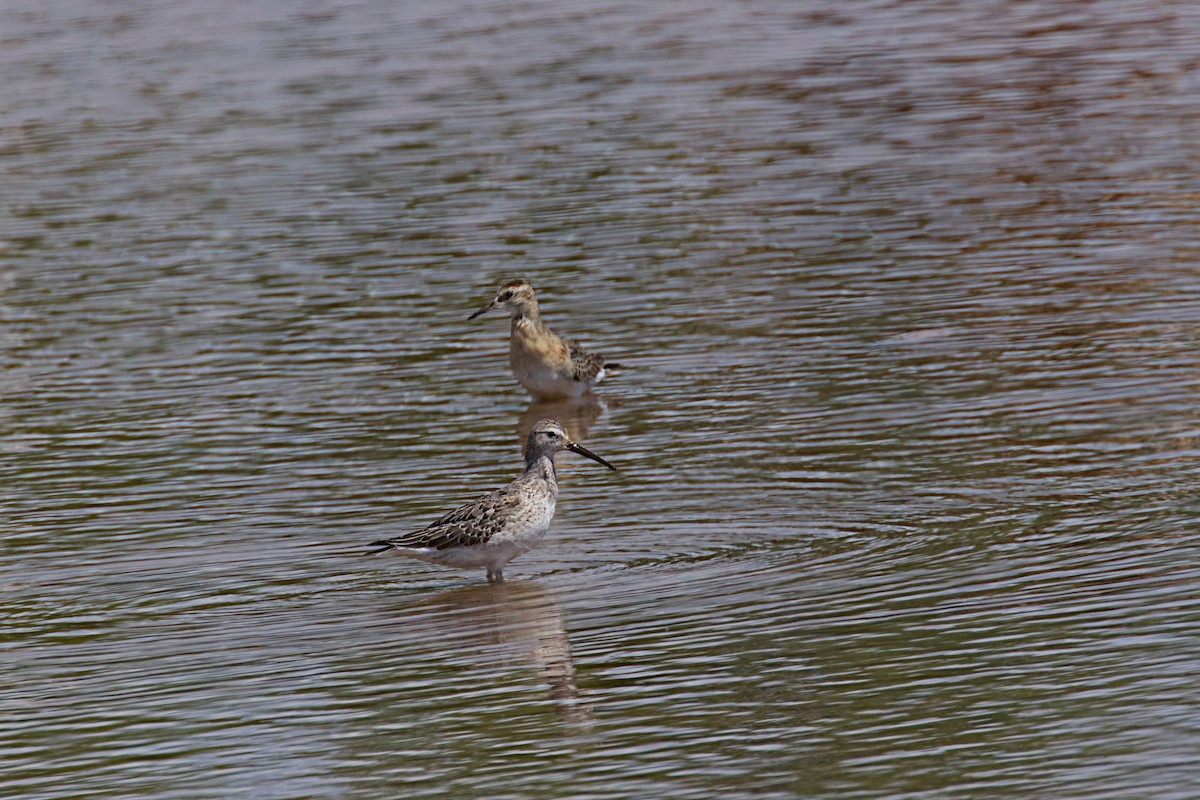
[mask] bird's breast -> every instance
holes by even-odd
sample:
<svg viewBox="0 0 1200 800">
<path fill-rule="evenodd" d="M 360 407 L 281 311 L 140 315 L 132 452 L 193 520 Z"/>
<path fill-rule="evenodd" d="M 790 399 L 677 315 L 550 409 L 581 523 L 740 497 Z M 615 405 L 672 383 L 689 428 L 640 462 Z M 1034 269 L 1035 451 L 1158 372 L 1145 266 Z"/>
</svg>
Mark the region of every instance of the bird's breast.
<svg viewBox="0 0 1200 800">
<path fill-rule="evenodd" d="M 568 348 L 562 340 L 543 326 L 519 319 L 512 325 L 510 348 L 510 358 L 515 368 L 518 364 L 534 363 L 561 369 L 565 365 L 569 365 L 570 361 Z"/>
</svg>

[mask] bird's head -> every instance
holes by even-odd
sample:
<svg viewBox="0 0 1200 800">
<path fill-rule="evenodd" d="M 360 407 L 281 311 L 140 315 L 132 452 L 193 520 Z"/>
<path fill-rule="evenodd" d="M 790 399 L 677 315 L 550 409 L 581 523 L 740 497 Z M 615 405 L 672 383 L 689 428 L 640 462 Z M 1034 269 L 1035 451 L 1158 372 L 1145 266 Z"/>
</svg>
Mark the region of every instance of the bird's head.
<svg viewBox="0 0 1200 800">
<path fill-rule="evenodd" d="M 529 434 L 526 450 L 526 458 L 531 463 L 538 458 L 545 456 L 552 458 L 555 453 L 566 450 L 582 455 L 613 470 L 617 469 L 607 461 L 571 439 L 563 426 L 555 420 L 543 419 L 534 424 Z"/>
<path fill-rule="evenodd" d="M 503 308 L 513 317 L 525 316 L 529 311 L 537 309 L 537 303 L 533 288 L 529 283 L 523 280 L 512 280 L 500 286 L 493 300 L 472 314 L 468 320 L 472 320 L 496 308 Z"/>
</svg>

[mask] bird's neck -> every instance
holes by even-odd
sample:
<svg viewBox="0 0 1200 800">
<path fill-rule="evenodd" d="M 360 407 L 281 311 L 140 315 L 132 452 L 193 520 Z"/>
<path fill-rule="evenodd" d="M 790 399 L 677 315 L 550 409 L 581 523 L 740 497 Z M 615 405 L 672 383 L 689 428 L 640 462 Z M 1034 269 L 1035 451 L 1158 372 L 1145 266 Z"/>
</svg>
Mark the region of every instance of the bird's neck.
<svg viewBox="0 0 1200 800">
<path fill-rule="evenodd" d="M 527 453 L 525 476 L 538 478 L 546 481 L 553 486 L 557 488 L 556 472 L 553 457 L 542 453 Z"/>
<path fill-rule="evenodd" d="M 521 303 L 511 310 L 511 314 L 512 326 L 514 330 L 523 327 L 539 328 L 543 326 L 539 307 L 535 299 Z"/>
</svg>

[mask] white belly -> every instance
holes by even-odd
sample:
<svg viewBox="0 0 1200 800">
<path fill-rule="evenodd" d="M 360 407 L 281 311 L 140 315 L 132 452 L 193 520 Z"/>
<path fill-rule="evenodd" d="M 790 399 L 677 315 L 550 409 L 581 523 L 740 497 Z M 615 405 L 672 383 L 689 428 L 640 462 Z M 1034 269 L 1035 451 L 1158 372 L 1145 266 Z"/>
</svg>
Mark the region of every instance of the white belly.
<svg viewBox="0 0 1200 800">
<path fill-rule="evenodd" d="M 521 384 L 532 394 L 541 399 L 552 400 L 578 397 L 588 388 L 587 384 L 573 380 L 569 371 L 558 368 L 543 361 L 537 361 L 514 353 L 510 361 L 514 375 Z"/>
</svg>

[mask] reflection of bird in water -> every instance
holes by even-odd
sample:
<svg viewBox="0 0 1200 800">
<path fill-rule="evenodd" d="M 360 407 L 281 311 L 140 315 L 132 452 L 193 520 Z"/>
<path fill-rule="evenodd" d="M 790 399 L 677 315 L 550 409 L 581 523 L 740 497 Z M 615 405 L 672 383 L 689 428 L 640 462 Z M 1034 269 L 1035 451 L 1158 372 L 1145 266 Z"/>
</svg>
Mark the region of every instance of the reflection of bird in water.
<svg viewBox="0 0 1200 800">
<path fill-rule="evenodd" d="M 580 399 L 555 401 L 532 401 L 518 421 L 517 430 L 519 438 L 523 445 L 527 442 L 529 434 L 537 421 L 543 419 L 555 419 L 562 425 L 572 440 L 578 442 L 586 440 L 591 428 L 606 410 L 607 406 L 593 395 L 588 395 Z"/>
<path fill-rule="evenodd" d="M 398 537 L 373 542 L 377 553 L 391 551 L 401 555 L 449 567 L 466 568 L 486 567 L 488 582 L 502 582 L 504 564 L 540 543 L 554 514 L 558 492 L 558 484 L 553 460 L 556 453 L 567 450 L 583 455 L 611 469 L 615 467 L 571 439 L 559 422 L 542 419 L 534 425 L 527 440 L 524 473 L 506 487 L 492 492 L 443 516 L 427 527 Z"/>
<path fill-rule="evenodd" d="M 473 319 L 497 307 L 504 308 L 511 316 L 509 360 L 514 376 L 531 394 L 535 400 L 548 401 L 577 398 L 586 394 L 610 372 L 618 368 L 617 364 L 607 364 L 602 356 L 585 351 L 579 343 L 558 336 L 543 323 L 537 299 L 530 284 L 522 280 L 514 280 L 503 284 L 492 301 L 472 314 L 468 319 Z"/>
<path fill-rule="evenodd" d="M 454 609 L 455 613 L 439 616 L 439 626 L 445 626 L 448 642 L 469 643 L 483 637 L 515 649 L 524 661 L 533 660 L 549 689 L 548 694 L 560 716 L 572 724 L 591 725 L 593 708 L 582 698 L 576 684 L 575 668 L 563 614 L 551 595 L 536 584 L 518 581 L 500 584 L 478 584 L 449 591 L 432 598 L 427 606 Z"/>
</svg>

